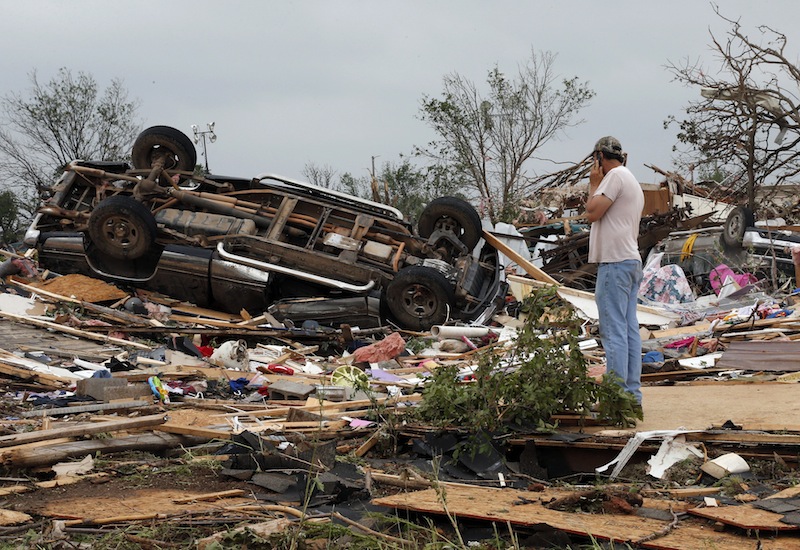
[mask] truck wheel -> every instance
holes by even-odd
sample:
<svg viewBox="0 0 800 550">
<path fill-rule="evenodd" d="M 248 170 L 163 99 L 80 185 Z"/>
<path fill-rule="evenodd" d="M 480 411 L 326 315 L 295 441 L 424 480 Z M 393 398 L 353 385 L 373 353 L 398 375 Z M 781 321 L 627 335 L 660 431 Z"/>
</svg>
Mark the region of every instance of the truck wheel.
<svg viewBox="0 0 800 550">
<path fill-rule="evenodd" d="M 749 208 L 739 206 L 733 209 L 727 217 L 722 235 L 723 244 L 731 248 L 736 248 L 741 247 L 744 234 L 747 228 L 753 226 L 755 222 L 753 213 Z"/>
<path fill-rule="evenodd" d="M 390 315 L 395 322 L 404 328 L 416 330 L 428 330 L 434 325 L 444 323 L 447 319 L 450 306 L 455 303 L 455 295 L 452 286 L 440 272 L 434 269 L 420 266 L 412 266 L 401 269 L 387 286 L 385 297 Z"/>
<path fill-rule="evenodd" d="M 164 160 L 164 169 L 194 172 L 197 160 L 196 150 L 192 141 L 183 132 L 168 126 L 154 126 L 144 130 L 137 136 L 132 148 L 132 163 L 136 169 L 147 169 L 151 168 L 155 160 L 161 156 Z"/>
<path fill-rule="evenodd" d="M 421 237 L 428 238 L 437 230 L 451 230 L 470 251 L 476 246 L 482 236 L 482 226 L 480 216 L 472 205 L 465 201 L 456 197 L 439 197 L 428 204 L 420 216 L 418 224 L 418 232 Z"/>
<path fill-rule="evenodd" d="M 95 207 L 90 215 L 88 223 L 88 234 L 95 247 L 102 253 L 117 259 L 135 260 L 145 255 L 150 249 L 157 235 L 157 226 L 151 211 L 143 204 L 130 197 L 118 195 L 106 198 Z"/>
</svg>

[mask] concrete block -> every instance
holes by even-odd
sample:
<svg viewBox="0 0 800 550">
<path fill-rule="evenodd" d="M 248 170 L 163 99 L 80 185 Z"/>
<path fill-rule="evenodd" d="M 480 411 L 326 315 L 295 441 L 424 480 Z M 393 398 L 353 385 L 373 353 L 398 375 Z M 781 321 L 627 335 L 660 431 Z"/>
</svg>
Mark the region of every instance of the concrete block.
<svg viewBox="0 0 800 550">
<path fill-rule="evenodd" d="M 315 387 L 311 385 L 288 381 L 281 380 L 269 386 L 269 395 L 270 399 L 284 400 L 293 399 L 300 399 L 305 400 L 309 395 L 315 391 Z"/>
<path fill-rule="evenodd" d="M 128 384 L 127 380 L 123 378 L 90 378 L 79 380 L 76 384 L 76 394 L 87 396 L 99 401 L 128 400 L 133 400 L 143 397 L 147 397 L 152 395 L 151 389 L 147 383 Z"/>
<path fill-rule="evenodd" d="M 88 396 L 98 400 L 105 400 L 104 395 L 107 388 L 127 386 L 127 380 L 120 378 L 90 378 L 78 380 L 76 384 L 76 394 L 80 396 Z"/>
</svg>

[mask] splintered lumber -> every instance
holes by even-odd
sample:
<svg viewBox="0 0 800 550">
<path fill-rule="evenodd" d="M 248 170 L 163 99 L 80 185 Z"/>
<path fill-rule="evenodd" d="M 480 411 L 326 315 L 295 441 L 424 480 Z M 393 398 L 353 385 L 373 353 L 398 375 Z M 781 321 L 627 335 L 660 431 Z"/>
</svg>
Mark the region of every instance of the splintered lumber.
<svg viewBox="0 0 800 550">
<path fill-rule="evenodd" d="M 65 302 L 79 304 L 82 308 L 99 314 L 104 317 L 130 325 L 134 325 L 149 324 L 157 326 L 163 325 L 159 321 L 149 318 L 103 306 L 98 305 L 90 301 L 82 300 L 73 297 L 55 293 L 46 290 L 42 287 L 26 284 L 16 279 L 13 279 L 14 285 L 27 291 L 33 293 L 46 297 L 59 302 Z"/>
<path fill-rule="evenodd" d="M 271 535 L 282 532 L 286 530 L 294 524 L 287 518 L 278 518 L 262 522 L 256 523 L 249 522 L 245 525 L 233 528 L 229 528 L 222 532 L 216 533 L 210 536 L 196 540 L 196 548 L 199 550 L 209 550 L 213 548 L 220 548 L 222 543 L 228 538 L 245 531 L 256 534 L 259 537 L 266 539 Z"/>
<path fill-rule="evenodd" d="M 139 289 L 138 293 L 142 298 L 152 302 L 168 306 L 172 311 L 182 311 L 195 316 L 195 322 L 202 322 L 202 317 L 233 322 L 242 321 L 241 315 L 238 315 L 200 307 L 184 302 L 164 296 L 154 292 Z"/>
<path fill-rule="evenodd" d="M 326 402 L 323 404 L 316 404 L 293 407 L 281 407 L 270 409 L 263 409 L 255 411 L 249 411 L 230 413 L 223 415 L 227 417 L 239 416 L 243 417 L 280 416 L 287 416 L 290 410 L 295 409 L 318 413 L 323 415 L 329 412 L 333 412 L 340 411 L 344 409 L 378 405 L 389 405 L 408 402 L 416 402 L 422 399 L 421 394 L 414 394 L 406 396 L 381 398 L 373 400 L 369 399 L 337 402 Z"/>
<path fill-rule="evenodd" d="M 92 424 L 84 424 L 73 426 L 68 426 L 9 435 L 0 437 L 0 448 L 65 437 L 75 437 L 94 434 L 135 429 L 154 426 L 166 422 L 166 415 L 153 415 L 137 418 L 116 420 Z"/>
<path fill-rule="evenodd" d="M 12 510 L 0 509 L 0 526 L 6 526 L 17 525 L 30 522 L 33 520 L 32 516 L 25 513 Z"/>
<path fill-rule="evenodd" d="M 56 389 L 62 389 L 72 384 L 78 378 L 65 378 L 57 375 L 44 372 L 35 371 L 23 366 L 17 366 L 15 361 L 5 357 L 0 357 L 0 373 L 15 378 L 28 382 L 34 382 L 41 385 L 43 388 Z"/>
<path fill-rule="evenodd" d="M 84 412 L 92 412 L 144 407 L 152 405 L 153 401 L 139 400 L 118 402 L 101 403 L 86 405 L 81 405 L 44 409 L 37 409 L 23 412 L 19 416 L 27 418 L 73 414 Z"/>
<path fill-rule="evenodd" d="M 483 234 L 484 239 L 493 247 L 513 261 L 529 275 L 538 281 L 553 285 L 559 286 L 561 284 L 548 274 L 536 266 L 502 241 L 497 237 L 484 229 Z"/>
<path fill-rule="evenodd" d="M 429 514 L 438 514 L 522 526 L 545 524 L 572 534 L 631 545 L 635 547 L 670 550 L 685 550 L 701 548 L 713 548 L 717 550 L 738 550 L 755 546 L 758 541 L 762 550 L 777 550 L 800 549 L 800 540 L 793 538 L 779 538 L 771 539 L 748 537 L 746 531 L 740 535 L 713 531 L 709 526 L 681 522 L 677 529 L 670 529 L 671 522 L 633 515 L 609 513 L 575 513 L 548 509 L 539 501 L 536 492 L 505 489 L 457 486 L 448 483 L 446 487 L 406 493 L 374 499 L 373 504 Z"/>
<path fill-rule="evenodd" d="M 180 498 L 172 499 L 177 504 L 185 504 L 198 501 L 209 501 L 218 500 L 226 498 L 243 496 L 247 494 L 246 490 L 240 489 L 230 490 L 203 494 Z"/>
<path fill-rule="evenodd" d="M 112 453 L 136 450 L 141 451 L 155 452 L 192 444 L 192 439 L 165 433 L 147 433 L 117 438 L 71 442 L 31 449 L 10 448 L 0 452 L 0 457 L 5 467 L 18 468 L 28 468 L 44 466 L 48 466 L 72 457 L 82 457 L 88 454 L 103 453 Z"/>
<path fill-rule="evenodd" d="M 38 489 L 47 489 L 74 484 L 86 480 L 93 480 L 104 479 L 110 476 L 106 473 L 96 473 L 77 476 L 72 476 L 28 484 L 5 487 L 0 488 L 0 497 L 29 492 Z"/>
<path fill-rule="evenodd" d="M 168 515 L 158 512 L 153 512 L 149 513 L 120 515 L 101 518 L 83 519 L 68 520 L 64 521 L 64 525 L 70 527 L 81 525 L 106 525 L 118 523 L 144 521 L 156 519 L 167 519 Z"/>
<path fill-rule="evenodd" d="M 378 443 L 383 434 L 382 428 L 378 428 L 355 452 L 355 456 L 362 457 Z"/>
<path fill-rule="evenodd" d="M 167 423 L 156 427 L 155 430 L 163 432 L 184 435 L 188 435 L 202 438 L 210 440 L 216 439 L 227 440 L 231 438 L 233 434 L 232 430 L 204 427 Z"/>
<path fill-rule="evenodd" d="M 35 326 L 69 334 L 83 338 L 108 343 L 114 343 L 121 346 L 131 347 L 139 349 L 150 350 L 152 347 L 140 343 L 89 332 L 77 329 L 56 323 L 22 316 L 10 313 L 0 311 L 0 317 Z"/>
<path fill-rule="evenodd" d="M 236 322 L 197 317 L 175 314 L 174 313 L 169 316 L 170 320 L 181 323 L 190 323 L 225 329 L 237 329 L 244 332 L 258 330 L 258 327 L 249 325 L 240 324 Z"/>
</svg>

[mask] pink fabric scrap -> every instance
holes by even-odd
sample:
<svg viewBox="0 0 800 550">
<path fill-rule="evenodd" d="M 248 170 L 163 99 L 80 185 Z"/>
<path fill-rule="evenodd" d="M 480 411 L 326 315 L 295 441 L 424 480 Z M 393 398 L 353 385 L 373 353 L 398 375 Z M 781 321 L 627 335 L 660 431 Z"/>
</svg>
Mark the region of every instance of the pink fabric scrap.
<svg viewBox="0 0 800 550">
<path fill-rule="evenodd" d="M 364 347 L 358 348 L 354 351 L 354 361 L 359 363 L 363 362 L 374 363 L 393 359 L 405 350 L 406 343 L 400 334 L 395 332 L 389 335 L 382 340 Z"/>
<path fill-rule="evenodd" d="M 731 268 L 724 264 L 720 264 L 709 273 L 709 279 L 713 290 L 718 296 L 728 276 L 742 288 L 746 286 L 757 282 L 757 278 L 751 274 L 748 273 L 740 274 L 735 273 Z"/>
</svg>

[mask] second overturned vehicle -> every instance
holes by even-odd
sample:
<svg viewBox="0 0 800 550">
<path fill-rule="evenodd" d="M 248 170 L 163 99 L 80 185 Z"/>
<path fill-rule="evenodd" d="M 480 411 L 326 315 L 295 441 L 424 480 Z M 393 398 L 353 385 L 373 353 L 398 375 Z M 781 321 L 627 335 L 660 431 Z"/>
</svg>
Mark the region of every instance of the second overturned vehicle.
<svg viewBox="0 0 800 550">
<path fill-rule="evenodd" d="M 195 173 L 197 153 L 189 137 L 169 126 L 155 126 L 142 131 L 133 145 L 130 163 L 73 160 L 53 187 L 53 194 L 38 211 L 24 239 L 28 246 L 37 248 L 39 264 L 58 274 L 81 273 L 128 286 L 159 292 L 170 297 L 231 312 L 268 310 L 280 319 L 287 318 L 295 322 L 312 319 L 324 324 L 390 322 L 405 329 L 424 330 L 451 320 L 484 322 L 504 300 L 505 285 L 496 250 L 483 242 L 480 216 L 469 203 L 454 197 L 439 197 L 426 206 L 414 230 L 399 211 L 389 206 L 271 174 L 245 178 Z"/>
</svg>

